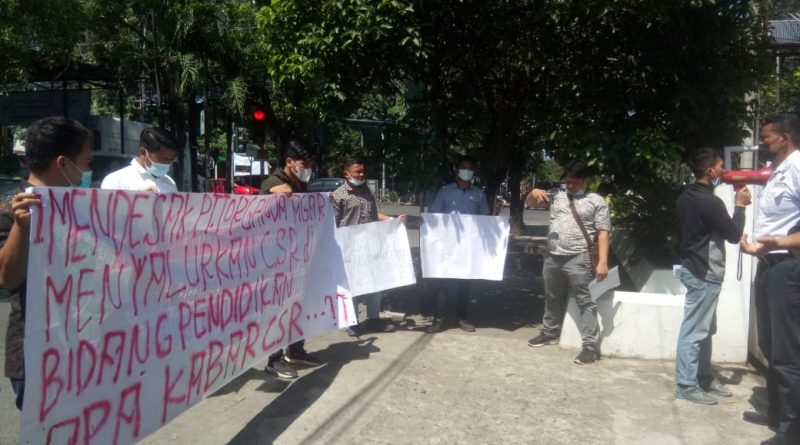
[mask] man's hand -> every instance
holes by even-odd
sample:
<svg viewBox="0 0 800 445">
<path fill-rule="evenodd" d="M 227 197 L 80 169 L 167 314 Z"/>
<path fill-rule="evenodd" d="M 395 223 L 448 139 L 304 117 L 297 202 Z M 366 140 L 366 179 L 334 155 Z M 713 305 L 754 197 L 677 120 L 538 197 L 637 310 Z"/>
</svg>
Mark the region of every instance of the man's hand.
<svg viewBox="0 0 800 445">
<path fill-rule="evenodd" d="M 608 275 L 608 267 L 607 263 L 602 262 L 598 262 L 598 264 L 596 270 L 596 279 L 599 281 L 603 281 Z"/>
<path fill-rule="evenodd" d="M 30 226 L 31 206 L 41 206 L 41 200 L 39 195 L 32 193 L 22 192 L 14 195 L 12 199 L 12 209 L 15 223 L 22 228 L 27 230 Z"/>
<path fill-rule="evenodd" d="M 403 214 L 399 214 L 401 215 L 398 215 L 398 218 L 404 226 L 407 222 L 407 215 Z"/>
<path fill-rule="evenodd" d="M 748 188 L 745 186 L 738 191 L 735 195 L 735 206 L 744 207 L 751 204 L 751 194 Z"/>
<path fill-rule="evenodd" d="M 541 189 L 532 189 L 526 198 L 526 205 L 529 207 L 535 207 L 545 203 L 549 202 L 549 197 L 546 191 Z"/>
<path fill-rule="evenodd" d="M 748 235 L 744 234 L 741 239 L 740 246 L 741 251 L 750 255 L 756 256 L 760 256 L 778 248 L 777 239 L 773 237 L 762 237 L 753 243 L 748 243 Z"/>
<path fill-rule="evenodd" d="M 291 196 L 293 192 L 291 186 L 288 184 L 284 183 L 284 184 L 277 185 L 270 188 L 269 191 L 270 193 L 277 194 L 281 193 L 284 194 Z"/>
</svg>

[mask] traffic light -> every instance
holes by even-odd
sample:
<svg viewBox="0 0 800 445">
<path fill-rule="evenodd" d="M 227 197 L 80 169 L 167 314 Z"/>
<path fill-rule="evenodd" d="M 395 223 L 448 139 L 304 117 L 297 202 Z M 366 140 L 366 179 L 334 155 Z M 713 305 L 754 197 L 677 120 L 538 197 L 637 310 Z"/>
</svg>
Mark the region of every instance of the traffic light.
<svg viewBox="0 0 800 445">
<path fill-rule="evenodd" d="M 266 137 L 266 112 L 261 107 L 254 107 L 250 115 L 251 127 L 251 137 L 254 144 L 261 146 L 265 143 Z"/>
</svg>

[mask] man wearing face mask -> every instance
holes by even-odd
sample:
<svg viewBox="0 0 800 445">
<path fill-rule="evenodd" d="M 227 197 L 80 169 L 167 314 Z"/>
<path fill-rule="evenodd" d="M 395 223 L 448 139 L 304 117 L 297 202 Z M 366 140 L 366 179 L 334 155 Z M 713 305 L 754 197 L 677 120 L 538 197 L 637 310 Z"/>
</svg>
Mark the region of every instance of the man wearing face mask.
<svg viewBox="0 0 800 445">
<path fill-rule="evenodd" d="M 772 174 L 765 186 L 758 196 L 758 211 L 754 226 L 754 235 L 756 239 L 785 237 L 790 229 L 800 222 L 800 153 L 797 149 L 797 145 L 800 140 L 800 117 L 789 113 L 768 116 L 763 120 L 760 135 L 760 152 L 767 152 L 772 158 Z M 768 406 L 767 413 L 745 412 L 743 418 L 747 421 L 768 426 L 777 432 L 781 427 L 781 418 L 785 415 L 781 411 L 779 387 L 779 378 L 773 366 L 773 337 L 784 335 L 779 330 L 773 328 L 770 303 L 781 296 L 771 296 L 769 283 L 779 279 L 773 276 L 775 268 L 781 263 L 792 258 L 789 252 L 783 249 L 759 255 L 754 283 L 758 341 L 758 346 L 769 363 L 766 375 Z"/>
<path fill-rule="evenodd" d="M 610 224 L 609 210 L 604 198 L 595 193 L 587 193 L 590 177 L 589 167 L 582 160 L 574 160 L 565 167 L 566 191 L 560 191 L 555 195 L 550 211 L 550 224 L 548 236 L 548 252 L 544 259 L 543 272 L 546 303 L 542 329 L 539 335 L 528 342 L 530 347 L 539 347 L 558 343 L 568 298 L 575 298 L 580 314 L 579 326 L 582 338 L 582 350 L 573 362 L 582 365 L 591 364 L 597 360 L 597 350 L 596 346 L 598 331 L 597 306 L 591 298 L 588 285 L 595 278 L 602 280 L 606 278 L 608 271 L 608 255 Z M 593 265 L 591 250 L 597 244 L 597 264 Z"/>
<path fill-rule="evenodd" d="M 392 219 L 390 217 L 378 211 L 377 201 L 369 188 L 366 184 L 365 167 L 364 161 L 356 157 L 350 157 L 345 160 L 344 171 L 345 183 L 332 192 L 336 226 L 342 227 Z M 367 321 L 363 325 L 359 324 L 347 330 L 347 335 L 356 336 L 363 332 L 390 332 L 394 330 L 394 325 L 390 323 L 384 323 L 379 316 L 382 298 L 382 294 L 378 292 L 372 294 L 357 296 L 356 301 L 366 302 L 367 312 Z M 406 215 L 399 215 L 400 220 L 405 224 Z"/>
<path fill-rule="evenodd" d="M 687 163 L 696 179 L 694 183 L 686 186 L 676 201 L 679 229 L 681 266 L 680 279 L 686 288 L 684 315 L 678 338 L 676 357 L 676 387 L 673 397 L 711 406 L 718 402 L 714 396 L 731 397 L 732 393 L 727 390 L 712 373 L 711 363 L 712 337 L 716 330 L 716 308 L 725 272 L 725 241 L 736 243 L 741 239 L 745 223 L 745 207 L 750 204 L 751 194 L 745 186 L 736 193 L 733 217 L 729 216 L 724 203 L 713 191 L 723 177 L 723 159 L 710 148 L 702 148 L 691 153 Z"/>
<path fill-rule="evenodd" d="M 26 159 L 31 171 L 27 181 L 22 181 L 18 193 L 0 202 L 0 285 L 8 289 L 11 295 L 11 309 L 6 333 L 5 358 L 5 374 L 11 381 L 11 385 L 16 395 L 16 407 L 21 410 L 24 395 L 25 379 L 23 360 L 26 304 L 27 300 L 26 285 L 31 208 L 42 204 L 39 195 L 25 192 L 27 187 L 88 187 L 91 181 L 91 171 L 89 167 L 91 160 L 92 133 L 77 121 L 60 117 L 48 117 L 35 122 L 27 130 Z M 31 295 L 33 304 L 43 304 L 44 295 Z"/>
<path fill-rule="evenodd" d="M 456 182 L 447 185 L 440 189 L 432 203 L 428 208 L 429 213 L 456 213 L 476 215 L 491 215 L 486 194 L 477 187 L 473 186 L 473 181 L 476 164 L 475 159 L 469 156 L 461 156 L 458 160 Z M 469 300 L 470 280 L 450 279 L 437 279 L 439 286 L 437 297 L 436 312 L 432 323 L 428 329 L 429 333 L 441 332 L 449 323 L 455 322 L 459 328 L 467 332 L 474 332 L 476 327 L 467 320 L 467 309 Z M 455 314 L 447 307 L 455 305 Z"/>
<path fill-rule="evenodd" d="M 315 164 L 315 153 L 308 147 L 293 139 L 287 145 L 283 169 L 277 169 L 264 180 L 261 185 L 261 194 L 291 193 L 305 193 Z M 320 360 L 305 351 L 303 339 L 288 346 L 285 351 L 280 350 L 270 356 L 265 371 L 270 374 L 280 378 L 289 379 L 297 378 L 298 374 L 292 365 L 317 366 L 323 364 Z"/>
<path fill-rule="evenodd" d="M 178 154 L 178 145 L 166 130 L 159 128 L 147 128 L 140 133 L 140 141 L 139 156 L 131 161 L 130 165 L 109 174 L 102 180 L 101 189 L 110 189 L 140 191 L 150 191 L 158 193 L 169 193 L 178 191 L 175 181 L 168 175 L 171 166 Z"/>
</svg>

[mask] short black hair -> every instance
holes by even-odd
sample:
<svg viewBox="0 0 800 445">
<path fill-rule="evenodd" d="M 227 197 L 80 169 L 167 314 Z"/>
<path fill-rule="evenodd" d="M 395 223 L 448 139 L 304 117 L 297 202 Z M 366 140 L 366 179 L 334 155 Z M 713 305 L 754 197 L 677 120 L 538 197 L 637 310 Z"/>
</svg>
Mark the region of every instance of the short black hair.
<svg viewBox="0 0 800 445">
<path fill-rule="evenodd" d="M 770 115 L 764 118 L 762 122 L 762 127 L 771 124 L 778 133 L 788 133 L 795 144 L 800 144 L 800 118 L 794 113 L 779 113 Z"/>
<path fill-rule="evenodd" d="M 290 158 L 299 160 L 306 161 L 314 160 L 316 157 L 316 153 L 314 149 L 298 140 L 294 139 L 288 142 L 286 147 L 286 151 L 285 158 Z"/>
<path fill-rule="evenodd" d="M 687 166 L 695 177 L 695 178 L 699 178 L 703 176 L 708 168 L 712 168 L 720 157 L 720 153 L 712 148 L 705 147 L 693 150 L 689 155 L 687 161 Z"/>
<path fill-rule="evenodd" d="M 591 167 L 589 167 L 585 161 L 579 159 L 575 159 L 567 163 L 564 167 L 564 175 L 570 177 L 583 179 L 591 177 L 593 173 Z"/>
<path fill-rule="evenodd" d="M 155 127 L 143 129 L 140 135 L 140 146 L 149 152 L 159 152 L 163 147 L 171 150 L 177 151 L 178 147 L 177 143 L 170 133 L 166 129 Z"/>
<path fill-rule="evenodd" d="M 343 166 L 343 170 L 347 170 L 348 169 L 352 166 L 358 164 L 364 165 L 365 163 L 361 157 L 355 156 L 350 156 L 345 159 Z"/>
<path fill-rule="evenodd" d="M 43 173 L 53 161 L 61 155 L 74 160 L 84 147 L 92 138 L 92 133 L 78 121 L 63 117 L 54 116 L 40 119 L 34 122 L 27 130 L 26 145 L 26 162 L 33 173 Z"/>
<path fill-rule="evenodd" d="M 467 155 L 462 155 L 458 157 L 456 165 L 460 165 L 463 162 L 468 162 L 475 166 L 477 165 L 477 162 L 475 158 L 471 156 Z"/>
</svg>

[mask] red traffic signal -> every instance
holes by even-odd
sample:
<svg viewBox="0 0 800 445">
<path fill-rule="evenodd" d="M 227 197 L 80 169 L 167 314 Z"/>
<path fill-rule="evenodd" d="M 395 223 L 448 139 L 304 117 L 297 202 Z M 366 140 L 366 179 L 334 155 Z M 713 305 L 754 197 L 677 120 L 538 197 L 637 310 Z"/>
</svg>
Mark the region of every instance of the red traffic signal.
<svg viewBox="0 0 800 445">
<path fill-rule="evenodd" d="M 266 118 L 266 114 L 263 110 L 259 109 L 255 109 L 253 112 L 253 116 L 254 120 L 258 121 L 262 121 Z"/>
</svg>

